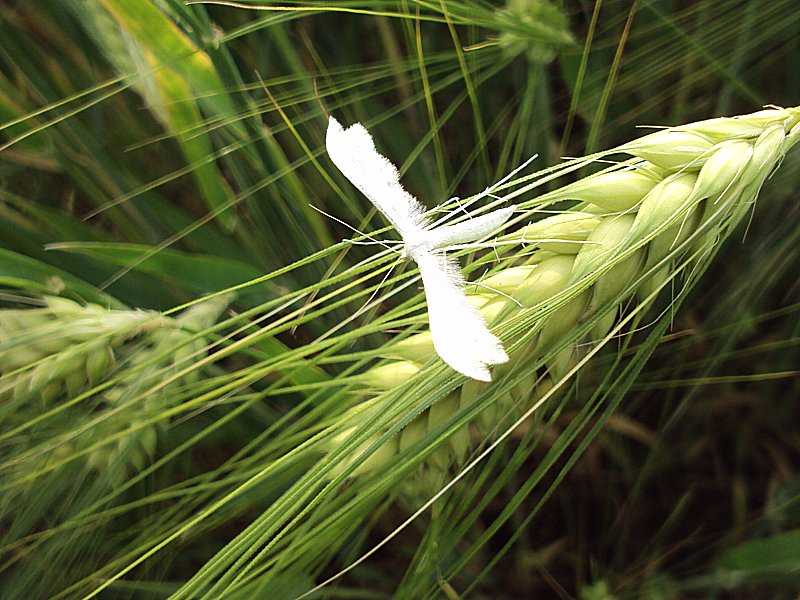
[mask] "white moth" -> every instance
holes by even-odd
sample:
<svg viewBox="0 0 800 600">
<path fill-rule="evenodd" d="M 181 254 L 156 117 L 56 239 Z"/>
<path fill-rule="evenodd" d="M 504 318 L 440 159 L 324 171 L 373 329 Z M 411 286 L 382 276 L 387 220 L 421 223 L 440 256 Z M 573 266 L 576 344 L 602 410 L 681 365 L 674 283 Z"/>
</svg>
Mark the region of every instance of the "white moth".
<svg viewBox="0 0 800 600">
<path fill-rule="evenodd" d="M 464 281 L 457 261 L 445 255 L 443 249 L 448 246 L 473 242 L 490 234 L 504 224 L 512 213 L 513 208 L 505 208 L 457 224 L 434 227 L 422 204 L 402 187 L 396 167 L 377 151 L 372 138 L 366 129 L 358 122 L 345 130 L 336 119 L 330 116 L 326 139 L 327 151 L 334 164 L 384 215 L 404 239 L 401 256 L 415 260 L 419 268 L 427 301 L 429 321 L 434 346 L 439 356 L 455 370 L 476 380 L 492 381 L 488 366 L 508 362 L 508 357 L 499 339 L 490 332 L 480 312 L 469 303 L 464 292 Z"/>
</svg>

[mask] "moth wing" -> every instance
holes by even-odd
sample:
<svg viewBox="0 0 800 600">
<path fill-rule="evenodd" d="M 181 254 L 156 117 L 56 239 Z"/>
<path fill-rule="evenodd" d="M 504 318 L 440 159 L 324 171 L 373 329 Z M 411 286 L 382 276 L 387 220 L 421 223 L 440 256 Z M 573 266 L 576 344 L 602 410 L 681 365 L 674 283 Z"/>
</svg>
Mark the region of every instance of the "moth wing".
<svg viewBox="0 0 800 600">
<path fill-rule="evenodd" d="M 499 339 L 490 332 L 480 312 L 470 304 L 464 292 L 464 282 L 457 262 L 442 253 L 423 252 L 413 257 L 419 267 L 426 295 L 430 327 L 434 347 L 441 358 L 455 370 L 471 378 L 482 381 L 491 381 L 491 375 L 487 366 L 508 362 L 508 357 Z"/>
<path fill-rule="evenodd" d="M 501 209 L 452 225 L 446 225 L 425 231 L 425 237 L 429 242 L 429 247 L 436 248 L 443 248 L 447 246 L 472 242 L 485 237 L 497 230 L 509 219 L 515 207 Z"/>
<path fill-rule="evenodd" d="M 373 204 L 391 223 L 404 239 L 417 237 L 428 224 L 424 206 L 403 188 L 399 181 L 399 174 L 395 166 L 377 151 L 373 139 L 367 130 L 359 123 L 353 124 L 345 130 L 335 118 L 330 117 L 326 137 L 326 145 L 329 156 L 337 167 Z"/>
</svg>

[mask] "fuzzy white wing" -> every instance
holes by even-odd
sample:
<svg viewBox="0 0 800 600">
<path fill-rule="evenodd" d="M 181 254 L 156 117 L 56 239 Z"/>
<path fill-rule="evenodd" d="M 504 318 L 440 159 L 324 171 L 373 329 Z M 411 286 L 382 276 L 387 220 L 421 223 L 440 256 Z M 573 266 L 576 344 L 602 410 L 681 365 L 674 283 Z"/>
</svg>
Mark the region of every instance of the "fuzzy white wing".
<svg viewBox="0 0 800 600">
<path fill-rule="evenodd" d="M 499 339 L 490 332 L 480 312 L 469 303 L 463 289 L 464 283 L 457 262 L 442 253 L 423 252 L 412 257 L 419 266 L 427 301 L 430 327 L 434 346 L 440 357 L 455 370 L 471 378 L 482 381 L 492 381 L 488 366 L 508 362 L 508 357 Z"/>
<path fill-rule="evenodd" d="M 403 188 L 399 181 L 399 174 L 395 166 L 386 158 L 379 153 L 369 132 L 359 123 L 354 124 L 345 130 L 335 118 L 330 117 L 326 137 L 326 145 L 329 156 L 338 169 L 382 212 L 404 239 L 416 237 L 428 225 L 424 206 Z"/>
<path fill-rule="evenodd" d="M 499 229 L 509 218 L 514 211 L 514 207 L 501 209 L 452 225 L 446 225 L 427 230 L 424 235 L 431 248 L 443 248 L 447 246 L 472 242 L 485 237 Z"/>
</svg>

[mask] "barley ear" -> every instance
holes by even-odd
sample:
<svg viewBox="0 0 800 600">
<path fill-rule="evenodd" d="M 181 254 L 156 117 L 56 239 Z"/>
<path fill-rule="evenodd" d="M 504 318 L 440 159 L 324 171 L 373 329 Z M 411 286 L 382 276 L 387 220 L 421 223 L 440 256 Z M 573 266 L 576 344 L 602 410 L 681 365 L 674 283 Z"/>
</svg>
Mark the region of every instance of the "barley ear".
<svg viewBox="0 0 800 600">
<path fill-rule="evenodd" d="M 230 300 L 231 296 L 221 296 L 193 306 L 173 319 L 151 311 L 109 309 L 93 304 L 84 305 L 64 298 L 46 298 L 45 308 L 21 310 L 0 310 L 0 392 L 6 401 L 33 413 L 42 431 L 33 426 L 31 437 L 45 439 L 51 429 L 46 418 L 66 418 L 75 433 L 64 436 L 69 442 L 43 444 L 48 449 L 31 452 L 31 460 L 19 463 L 20 474 L 34 472 L 51 463 L 57 454 L 63 457 L 76 453 L 84 457 L 86 466 L 115 485 L 122 483 L 129 474 L 149 464 L 155 455 L 158 441 L 168 422 L 158 416 L 178 396 L 170 392 L 197 380 L 198 371 L 186 367 L 204 356 L 209 339 L 198 332 L 211 327 Z M 51 409 L 58 400 L 66 409 Z"/>
<path fill-rule="evenodd" d="M 451 468 L 458 468 L 466 455 L 470 427 L 485 433 L 497 426 L 497 419 L 525 409 L 572 369 L 585 349 L 602 342 L 636 298 L 651 304 L 658 292 L 695 262 L 705 260 L 752 206 L 762 185 L 800 138 L 800 108 L 773 108 L 738 117 L 713 119 L 666 129 L 642 137 L 614 150 L 634 157 L 626 162 L 546 194 L 547 201 L 576 200 L 580 204 L 561 213 L 531 223 L 498 238 L 505 244 L 518 242 L 523 249 L 516 264 L 505 255 L 504 267 L 483 280 L 484 287 L 467 286 L 467 291 L 490 323 L 501 331 L 512 331 L 515 320 L 527 320 L 518 343 L 512 338 L 502 339 L 507 345 L 515 344 L 508 363 L 496 367 L 493 384 L 463 380 L 458 394 L 449 394 L 422 412 L 389 443 L 361 464 L 358 474 L 381 467 L 434 431 L 443 431 L 458 413 L 474 414 L 470 422 L 454 429 L 450 438 L 424 459 L 416 478 L 406 482 L 404 489 L 432 494 Z M 421 332 L 386 347 L 388 360 L 360 374 L 357 379 L 373 386 L 371 392 L 389 392 L 425 370 L 426 363 L 437 363 L 428 332 Z M 477 412 L 475 408 L 489 385 L 502 385 L 504 374 L 518 374 L 514 387 Z M 370 398 L 371 410 L 380 410 L 382 396 Z M 575 332 L 589 320 L 592 324 L 579 339 Z"/>
</svg>

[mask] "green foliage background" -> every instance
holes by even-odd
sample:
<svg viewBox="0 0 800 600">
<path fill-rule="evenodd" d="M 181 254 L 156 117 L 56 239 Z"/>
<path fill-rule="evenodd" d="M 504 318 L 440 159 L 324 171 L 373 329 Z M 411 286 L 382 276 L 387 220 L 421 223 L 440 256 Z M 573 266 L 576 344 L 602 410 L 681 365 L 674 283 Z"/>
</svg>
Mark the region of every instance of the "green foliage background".
<svg viewBox="0 0 800 600">
<path fill-rule="evenodd" d="M 389 265 L 369 261 L 375 250 L 338 243 L 351 232 L 313 209 L 312 205 L 366 232 L 380 227 L 371 205 L 348 187 L 324 154 L 326 111 L 347 123 L 360 121 L 374 134 L 382 152 L 399 164 L 406 187 L 429 206 L 482 190 L 536 152 L 540 169 L 638 137 L 637 125 L 667 125 L 800 103 L 800 14 L 792 0 L 485 2 L 479 0 L 292 2 L 265 10 L 164 0 L 66 0 L 59 2 L 4 2 L 0 22 L 0 278 L 3 308 L 19 311 L 54 295 L 107 309 L 156 311 L 177 323 L 174 334 L 66 334 L 63 343 L 84 352 L 98 336 L 117 361 L 110 378 L 58 388 L 51 399 L 34 392 L 3 399 L 0 436 L 0 597 L 294 598 L 349 566 L 355 567 L 316 595 L 350 597 L 702 597 L 725 593 L 741 597 L 795 597 L 800 572 L 798 411 L 800 226 L 800 160 L 794 151 L 764 189 L 751 218 L 733 234 L 661 335 L 622 342 L 430 507 L 399 528 L 433 494 L 411 475 L 422 457 L 448 437 L 444 428 L 379 472 L 347 481 L 348 457 L 372 434 L 398 429 L 452 388 L 442 370 L 395 393 L 394 412 L 362 424 L 364 436 L 326 455 L 324 443 L 350 407 L 371 396 L 359 378 L 397 331 L 425 327 L 421 300 L 410 270 L 403 271 L 365 313 L 357 315 Z M 67 331 L 83 318 L 69 305 L 47 327 Z M 232 290 L 203 314 L 199 299 Z M 2 343 L 18 352 L 36 341 L 22 338 Z M 357 558 L 386 540 L 364 563 Z"/>
</svg>

